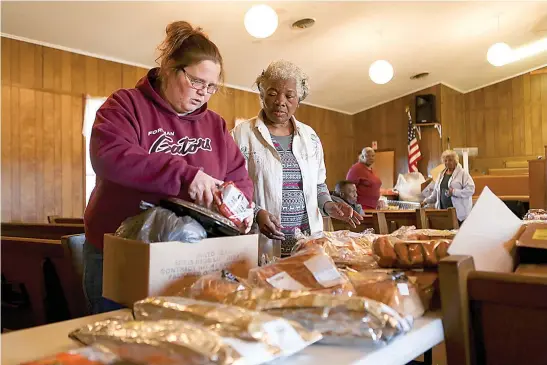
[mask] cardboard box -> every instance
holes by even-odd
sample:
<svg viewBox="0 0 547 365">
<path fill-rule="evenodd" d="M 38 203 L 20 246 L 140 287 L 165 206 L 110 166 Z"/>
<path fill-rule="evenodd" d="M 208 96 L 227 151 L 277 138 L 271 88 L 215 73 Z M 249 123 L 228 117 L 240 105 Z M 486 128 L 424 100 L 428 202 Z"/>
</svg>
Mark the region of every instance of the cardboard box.
<svg viewBox="0 0 547 365">
<path fill-rule="evenodd" d="M 515 273 L 523 275 L 532 276 L 536 276 L 547 277 L 547 264 L 522 264 L 517 267 Z"/>
<path fill-rule="evenodd" d="M 163 295 L 173 295 L 185 288 L 201 275 L 227 268 L 233 269 L 236 275 L 246 276 L 248 270 L 258 265 L 258 235 L 249 235 L 206 239 L 198 243 L 166 242 L 148 244 L 143 242 L 125 239 L 108 234 L 104 238 L 103 287 L 103 296 L 125 306 L 132 306 L 134 302 L 150 296 Z"/>
</svg>

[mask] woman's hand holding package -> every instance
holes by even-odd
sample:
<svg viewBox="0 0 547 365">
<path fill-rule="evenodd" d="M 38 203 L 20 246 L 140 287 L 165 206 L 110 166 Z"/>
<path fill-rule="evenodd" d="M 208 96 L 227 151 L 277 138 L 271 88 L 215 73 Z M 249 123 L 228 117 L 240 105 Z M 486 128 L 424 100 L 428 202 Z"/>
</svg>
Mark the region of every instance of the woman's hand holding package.
<svg viewBox="0 0 547 365">
<path fill-rule="evenodd" d="M 214 194 L 217 189 L 217 186 L 222 184 L 223 182 L 212 177 L 200 170 L 198 171 L 189 187 L 188 193 L 191 199 L 193 199 L 196 204 L 204 206 L 210 209 L 214 199 L 216 199 Z"/>
<path fill-rule="evenodd" d="M 282 227 L 278 218 L 271 214 L 267 211 L 263 209 L 258 212 L 257 217 L 257 222 L 261 233 L 267 237 L 271 239 L 280 240 L 284 240 L 285 236 L 281 230 Z"/>
<path fill-rule="evenodd" d="M 324 210 L 330 217 L 347 222 L 351 226 L 354 228 L 361 223 L 363 219 L 361 215 L 354 211 L 352 207 L 347 204 L 340 202 L 341 203 L 331 202 L 327 202 L 324 206 Z"/>
</svg>

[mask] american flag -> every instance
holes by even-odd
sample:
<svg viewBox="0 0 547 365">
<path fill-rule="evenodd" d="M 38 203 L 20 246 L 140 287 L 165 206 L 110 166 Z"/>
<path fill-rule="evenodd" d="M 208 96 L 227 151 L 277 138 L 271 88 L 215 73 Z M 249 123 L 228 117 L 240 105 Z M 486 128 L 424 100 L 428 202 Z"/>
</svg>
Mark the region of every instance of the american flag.
<svg viewBox="0 0 547 365">
<path fill-rule="evenodd" d="M 411 113 L 410 115 L 410 110 L 407 106 L 407 113 L 409 122 L 408 123 L 408 162 L 409 172 L 417 172 L 418 168 L 417 163 L 422 158 L 417 139 L 416 134 L 415 128 L 412 122 Z"/>
</svg>

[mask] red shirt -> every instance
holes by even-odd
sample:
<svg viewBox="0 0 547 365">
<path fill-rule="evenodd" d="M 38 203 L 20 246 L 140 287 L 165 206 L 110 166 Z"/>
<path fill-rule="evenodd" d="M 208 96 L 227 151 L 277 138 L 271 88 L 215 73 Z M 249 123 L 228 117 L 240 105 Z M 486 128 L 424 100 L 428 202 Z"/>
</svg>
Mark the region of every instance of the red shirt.
<svg viewBox="0 0 547 365">
<path fill-rule="evenodd" d="M 376 209 L 380 194 L 380 188 L 382 184 L 381 180 L 375 175 L 372 169 L 368 168 L 365 164 L 358 162 L 349 169 L 346 179 L 354 183 L 357 187 L 358 203 L 362 205 L 363 209 Z"/>
</svg>

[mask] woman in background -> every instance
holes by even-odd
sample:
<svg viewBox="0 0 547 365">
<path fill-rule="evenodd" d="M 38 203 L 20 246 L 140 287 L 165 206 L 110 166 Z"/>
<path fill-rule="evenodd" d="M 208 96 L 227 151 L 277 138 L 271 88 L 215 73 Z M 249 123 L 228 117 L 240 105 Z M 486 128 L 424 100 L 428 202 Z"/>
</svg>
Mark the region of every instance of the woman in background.
<svg viewBox="0 0 547 365">
<path fill-rule="evenodd" d="M 258 116 L 235 127 L 232 134 L 241 151 L 246 158 L 249 174 L 254 183 L 255 219 L 261 231 L 261 251 L 265 252 L 270 250 L 273 242 L 267 240 L 281 240 L 281 256 L 289 255 L 296 241 L 295 234 L 297 230 L 307 234 L 323 231 L 322 212 L 331 217 L 346 221 L 355 226 L 362 218 L 347 204 L 333 202 L 325 182 L 326 176 L 323 149 L 317 133 L 309 126 L 295 119 L 294 114 L 301 101 L 305 99 L 309 91 L 308 79 L 301 69 L 292 63 L 282 60 L 271 63 L 266 70 L 259 75 L 256 81 L 259 90 L 262 109 Z"/>
<path fill-rule="evenodd" d="M 428 204 L 435 204 L 435 209 L 447 209 L 453 207 L 456 209 L 457 218 L 460 224 L 460 226 L 469 214 L 472 208 L 472 197 L 475 191 L 475 185 L 473 180 L 469 173 L 465 171 L 459 162 L 459 156 L 455 151 L 449 150 L 445 150 L 441 157 L 446 168 L 441 173 L 436 182 L 432 192 L 422 203 L 422 207 Z"/>
<path fill-rule="evenodd" d="M 357 200 L 364 210 L 373 210 L 377 208 L 379 197 L 380 199 L 382 182 L 375 174 L 372 167 L 375 161 L 375 151 L 370 147 L 364 147 L 359 157 L 359 161 L 352 166 L 347 173 L 346 180 L 350 181 L 356 185 L 357 189 Z"/>
</svg>

